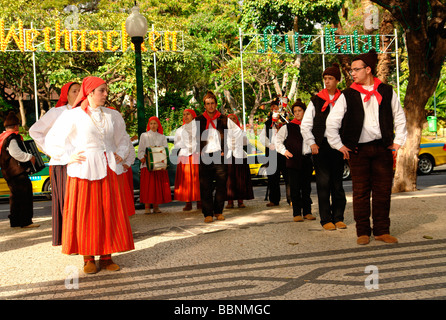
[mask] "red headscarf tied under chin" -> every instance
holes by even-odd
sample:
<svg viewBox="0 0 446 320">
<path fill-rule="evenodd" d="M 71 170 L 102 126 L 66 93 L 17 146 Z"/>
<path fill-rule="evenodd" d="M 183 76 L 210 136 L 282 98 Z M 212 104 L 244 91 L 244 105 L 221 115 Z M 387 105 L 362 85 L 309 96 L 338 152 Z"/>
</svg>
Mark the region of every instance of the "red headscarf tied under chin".
<svg viewBox="0 0 446 320">
<path fill-rule="evenodd" d="M 191 109 L 187 109 L 183 110 L 186 111 L 190 113 L 192 116 L 194 120 L 196 117 L 197 116 L 195 111 Z M 183 121 L 183 126 L 185 123 L 183 119 Z"/>
<path fill-rule="evenodd" d="M 229 113 L 228 118 L 230 118 L 230 116 L 235 116 L 236 120 L 235 122 L 240 128 L 241 126 L 240 122 L 238 118 L 235 114 L 230 114 Z"/>
<path fill-rule="evenodd" d="M 153 117 L 150 117 L 148 122 L 146 131 L 150 131 L 150 125 L 149 125 L 152 120 L 156 121 L 158 123 L 158 127 L 157 132 L 161 134 L 163 134 L 163 130 L 160 120 L 155 116 L 151 116 Z"/>
<path fill-rule="evenodd" d="M 73 108 L 78 107 L 80 103 L 81 108 L 86 112 L 89 105 L 88 99 L 87 98 L 88 94 L 101 85 L 106 83 L 104 80 L 98 77 L 97 77 L 92 76 L 84 78 L 84 79 L 81 86 L 79 94 L 74 103 Z"/>
<path fill-rule="evenodd" d="M 67 96 L 70 88 L 72 84 L 74 84 L 77 82 L 69 82 L 62 86 L 61 90 L 60 97 L 55 107 L 60 107 L 65 105 L 68 103 L 68 99 Z"/>
</svg>

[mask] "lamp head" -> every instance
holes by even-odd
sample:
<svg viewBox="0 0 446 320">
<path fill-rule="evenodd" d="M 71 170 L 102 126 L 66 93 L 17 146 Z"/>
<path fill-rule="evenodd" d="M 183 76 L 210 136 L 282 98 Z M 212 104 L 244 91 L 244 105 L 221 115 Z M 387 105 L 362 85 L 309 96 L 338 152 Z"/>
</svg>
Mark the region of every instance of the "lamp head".
<svg viewBox="0 0 446 320">
<path fill-rule="evenodd" d="M 135 6 L 130 10 L 132 11 L 128 18 L 126 19 L 125 28 L 126 26 L 126 31 L 130 37 L 144 37 L 147 32 L 148 28 L 147 21 L 145 17 L 139 13 L 139 7 Z"/>
</svg>

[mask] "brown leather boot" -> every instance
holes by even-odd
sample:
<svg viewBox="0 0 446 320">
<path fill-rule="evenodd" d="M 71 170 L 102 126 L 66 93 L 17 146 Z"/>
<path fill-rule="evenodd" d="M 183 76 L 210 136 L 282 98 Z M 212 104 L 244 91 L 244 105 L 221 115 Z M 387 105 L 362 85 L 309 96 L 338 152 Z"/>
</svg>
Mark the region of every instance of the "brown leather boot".
<svg viewBox="0 0 446 320">
<path fill-rule="evenodd" d="M 184 208 L 183 207 L 183 211 L 188 211 L 192 210 L 192 203 L 190 202 L 186 202 L 186 204 Z"/>
<path fill-rule="evenodd" d="M 94 256 L 84 256 L 84 273 L 89 274 L 93 274 L 98 272 L 98 270 L 96 266 Z"/>
<path fill-rule="evenodd" d="M 120 269 L 119 265 L 118 265 L 112 261 L 111 256 L 112 255 L 103 255 L 105 256 L 101 256 L 99 262 L 100 269 L 105 269 L 109 271 L 116 271 L 120 270 Z"/>
</svg>

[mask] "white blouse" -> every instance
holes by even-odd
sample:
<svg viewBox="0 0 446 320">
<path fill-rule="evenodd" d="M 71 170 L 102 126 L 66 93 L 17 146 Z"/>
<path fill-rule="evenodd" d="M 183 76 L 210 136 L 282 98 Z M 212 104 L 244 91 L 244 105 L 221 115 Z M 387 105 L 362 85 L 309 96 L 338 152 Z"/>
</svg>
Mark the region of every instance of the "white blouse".
<svg viewBox="0 0 446 320">
<path fill-rule="evenodd" d="M 67 156 L 66 144 L 73 145 L 73 153 L 83 151 L 82 155 L 86 157 L 86 160 L 79 163 L 72 163 L 67 166 L 67 176 L 90 180 L 99 180 L 104 178 L 107 174 L 107 166 L 118 175 L 123 173 L 123 167 L 122 162 L 117 164 L 114 153 L 124 159 L 128 156 L 130 138 L 126 131 L 125 123 L 120 113 L 115 110 L 103 107 L 99 107 L 95 109 L 89 108 L 91 114 L 91 118 L 83 109 L 79 107 L 62 113 L 48 133 L 45 140 L 45 149 L 52 158 L 59 159 Z"/>
<path fill-rule="evenodd" d="M 167 138 L 162 134 L 150 130 L 141 134 L 139 144 L 137 157 L 141 160 L 142 159 L 145 155 L 146 148 L 151 147 L 168 147 Z M 146 167 L 146 163 L 145 161 L 141 161 L 141 165 L 140 168 L 142 168 Z"/>
<path fill-rule="evenodd" d="M 29 130 L 29 134 L 35 142 L 38 148 L 43 152 L 48 155 L 45 149 L 45 139 L 47 134 L 56 121 L 62 113 L 73 108 L 68 104 L 60 107 L 54 107 L 48 110 L 38 121 L 33 124 Z M 63 165 L 67 164 L 70 155 L 74 148 L 70 145 L 66 145 L 66 156 L 58 160 L 51 158 L 49 164 L 50 165 Z"/>
</svg>

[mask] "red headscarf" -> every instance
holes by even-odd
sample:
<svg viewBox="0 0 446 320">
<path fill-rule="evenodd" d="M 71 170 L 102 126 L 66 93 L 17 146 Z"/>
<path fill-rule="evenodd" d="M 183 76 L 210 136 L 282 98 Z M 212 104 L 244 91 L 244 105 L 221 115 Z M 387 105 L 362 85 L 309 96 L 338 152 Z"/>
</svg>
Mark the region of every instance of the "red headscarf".
<svg viewBox="0 0 446 320">
<path fill-rule="evenodd" d="M 236 120 L 235 124 L 236 123 L 240 128 L 241 126 L 240 122 L 238 118 L 235 114 L 230 114 L 229 113 L 228 118 L 231 116 L 235 116 Z"/>
<path fill-rule="evenodd" d="M 88 99 L 87 98 L 88 94 L 101 85 L 107 83 L 102 79 L 98 77 L 90 76 L 85 78 L 84 78 L 81 86 L 79 94 L 74 103 L 73 108 L 77 107 L 80 103 L 81 108 L 86 112 L 89 105 Z"/>
<path fill-rule="evenodd" d="M 69 82 L 62 86 L 60 96 L 58 102 L 57 102 L 55 107 L 60 107 L 65 105 L 68 103 L 68 99 L 67 96 L 70 88 L 72 84 L 74 84 L 77 82 Z"/>
<path fill-rule="evenodd" d="M 192 116 L 194 120 L 196 117 L 197 116 L 195 111 L 191 109 L 187 109 L 183 110 L 186 111 L 190 113 Z M 183 121 L 183 126 L 185 123 L 183 119 Z"/>
<path fill-rule="evenodd" d="M 150 127 L 149 125 L 152 120 L 156 121 L 158 123 L 158 127 L 157 132 L 161 134 L 163 134 L 163 130 L 160 120 L 155 116 L 153 116 L 149 118 L 146 131 L 150 131 Z"/>
</svg>

